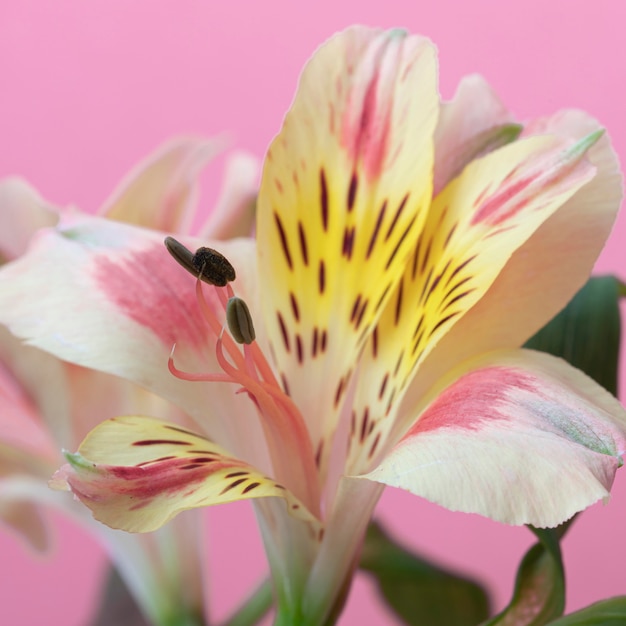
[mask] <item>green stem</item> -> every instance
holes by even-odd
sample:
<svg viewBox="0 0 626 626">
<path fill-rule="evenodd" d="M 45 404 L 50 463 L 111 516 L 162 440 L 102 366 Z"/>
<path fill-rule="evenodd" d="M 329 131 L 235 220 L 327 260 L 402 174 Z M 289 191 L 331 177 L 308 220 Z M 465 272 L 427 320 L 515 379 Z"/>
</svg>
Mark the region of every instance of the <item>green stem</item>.
<svg viewBox="0 0 626 626">
<path fill-rule="evenodd" d="M 272 607 L 273 603 L 272 582 L 268 579 L 261 583 L 261 584 L 235 613 L 225 622 L 225 626 L 252 626 L 258 623 L 268 612 Z"/>
<path fill-rule="evenodd" d="M 620 297 L 625 298 L 626 296 L 626 283 L 625 283 L 620 280 L 618 280 L 618 293 Z"/>
<path fill-rule="evenodd" d="M 206 623 L 202 615 L 187 613 L 167 616 L 162 622 L 165 626 L 206 626 Z"/>
</svg>

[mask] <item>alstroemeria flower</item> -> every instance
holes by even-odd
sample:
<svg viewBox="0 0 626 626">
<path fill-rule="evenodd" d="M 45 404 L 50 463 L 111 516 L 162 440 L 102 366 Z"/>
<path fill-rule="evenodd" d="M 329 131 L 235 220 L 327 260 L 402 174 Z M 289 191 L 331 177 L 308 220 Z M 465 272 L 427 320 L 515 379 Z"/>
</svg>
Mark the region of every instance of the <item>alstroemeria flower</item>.
<svg viewBox="0 0 626 626">
<path fill-rule="evenodd" d="M 480 78 L 466 80 L 454 101 L 441 107 L 437 93 L 435 51 L 427 39 L 354 27 L 325 43 L 305 68 L 293 106 L 267 154 L 258 201 L 256 238 L 221 243 L 181 237 L 190 254 L 173 244 L 185 266 L 222 284 L 229 273 L 196 248 L 209 245 L 230 261 L 238 277 L 224 286 L 208 286 L 171 261 L 158 234 L 94 219 L 69 220 L 40 236 L 26 256 L 1 272 L 0 318 L 17 336 L 70 361 L 128 378 L 175 402 L 197 422 L 193 430 L 135 414 L 109 420 L 92 431 L 56 477 L 54 486 L 68 488 L 105 524 L 137 532 L 155 529 L 184 509 L 248 498 L 254 499 L 276 587 L 279 623 L 321 624 L 335 615 L 347 591 L 366 525 L 384 485 L 398 486 L 454 510 L 478 513 L 506 523 L 553 526 L 608 494 L 626 444 L 626 416 L 618 402 L 585 376 L 559 360 L 518 347 L 556 313 L 585 281 L 613 223 L 621 196 L 621 181 L 614 152 L 596 122 L 580 112 L 568 112 L 529 124 L 523 134 Z"/>
<path fill-rule="evenodd" d="M 202 586 L 203 562 L 196 545 L 204 532 L 200 515 L 186 516 L 158 533 L 137 537 L 116 533 L 92 520 L 85 508 L 70 500 L 52 497 L 47 483 L 62 459 L 61 448 L 74 448 L 96 424 L 121 412 L 146 412 L 173 420 L 185 420 L 180 409 L 125 380 L 68 363 L 33 347 L 25 347 L 3 327 L 0 336 L 0 520 L 24 537 L 36 549 L 47 547 L 47 532 L 38 509 L 39 505 L 54 506 L 91 530 L 105 546 L 139 605 L 154 624 L 166 623 L 176 615 L 201 618 L 205 599 Z M 105 217 L 150 228 L 165 228 L 174 232 L 188 233 L 197 212 L 197 179 L 206 162 L 218 153 L 221 142 L 187 138 L 170 141 L 141 163 L 118 188 L 99 212 Z M 61 209 L 46 202 L 23 179 L 11 178 L 0 182 L 0 257 L 4 263 L 14 261 L 25 253 L 30 241 L 40 229 L 54 226 L 69 215 L 82 215 L 76 208 Z M 255 160 L 245 154 L 236 154 L 227 161 L 226 175 L 217 209 L 201 229 L 218 238 L 250 232 L 252 222 L 248 205 L 255 196 L 257 186 Z"/>
</svg>

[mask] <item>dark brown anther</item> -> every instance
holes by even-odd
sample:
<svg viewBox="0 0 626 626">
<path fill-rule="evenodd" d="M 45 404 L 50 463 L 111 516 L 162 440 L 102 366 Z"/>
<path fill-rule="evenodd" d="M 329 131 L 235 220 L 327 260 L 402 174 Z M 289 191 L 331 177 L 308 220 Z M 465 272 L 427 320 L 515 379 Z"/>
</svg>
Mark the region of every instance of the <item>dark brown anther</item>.
<svg viewBox="0 0 626 626">
<path fill-rule="evenodd" d="M 192 263 L 200 277 L 203 281 L 216 286 L 222 287 L 236 278 L 235 270 L 228 260 L 220 253 L 213 249 L 206 247 L 200 247 L 193 256 Z"/>
<path fill-rule="evenodd" d="M 227 323 L 232 336 L 239 343 L 251 344 L 255 339 L 255 332 L 250 312 L 245 301 L 240 298 L 235 296 L 230 298 L 227 303 L 226 314 Z"/>
<path fill-rule="evenodd" d="M 194 254 L 182 244 L 173 238 L 168 236 L 164 242 L 166 247 L 175 260 L 184 268 L 193 275 L 200 278 L 204 282 L 221 287 L 225 286 L 229 282 L 235 280 L 236 276 L 235 270 L 228 260 L 220 253 L 208 247 L 200 247 Z"/>
</svg>

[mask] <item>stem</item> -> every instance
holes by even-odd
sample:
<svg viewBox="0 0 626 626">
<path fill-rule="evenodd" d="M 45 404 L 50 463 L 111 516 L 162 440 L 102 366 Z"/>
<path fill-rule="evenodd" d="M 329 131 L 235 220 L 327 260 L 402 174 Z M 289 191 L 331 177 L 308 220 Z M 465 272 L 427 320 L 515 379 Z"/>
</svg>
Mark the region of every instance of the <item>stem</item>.
<svg viewBox="0 0 626 626">
<path fill-rule="evenodd" d="M 271 608 L 273 604 L 272 585 L 270 579 L 263 581 L 238 610 L 225 622 L 225 626 L 251 626 L 258 623 L 268 612 Z"/>
<path fill-rule="evenodd" d="M 165 616 L 167 617 L 163 621 L 164 626 L 206 626 L 206 622 L 202 616 L 198 614 L 184 613 Z"/>
</svg>

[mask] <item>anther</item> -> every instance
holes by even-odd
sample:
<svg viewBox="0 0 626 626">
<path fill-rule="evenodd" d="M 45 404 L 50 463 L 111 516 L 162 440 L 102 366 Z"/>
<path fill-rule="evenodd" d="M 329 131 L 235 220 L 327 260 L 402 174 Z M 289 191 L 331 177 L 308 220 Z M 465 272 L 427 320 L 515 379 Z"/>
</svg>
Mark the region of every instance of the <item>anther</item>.
<svg viewBox="0 0 626 626">
<path fill-rule="evenodd" d="M 216 286 L 222 287 L 236 278 L 235 270 L 228 260 L 220 253 L 213 249 L 206 247 L 200 247 L 193 256 L 192 263 L 198 273 L 203 281 Z"/>
<path fill-rule="evenodd" d="M 226 318 L 229 330 L 234 339 L 239 343 L 251 344 L 256 337 L 251 315 L 247 305 L 241 298 L 235 296 L 228 299 L 226 311 Z"/>
<path fill-rule="evenodd" d="M 235 280 L 236 276 L 235 270 L 228 260 L 222 254 L 215 250 L 207 247 L 200 247 L 194 254 L 182 244 L 173 238 L 168 236 L 164 242 L 166 247 L 175 260 L 185 269 L 205 282 L 219 287 L 223 287 L 229 282 Z"/>
</svg>

